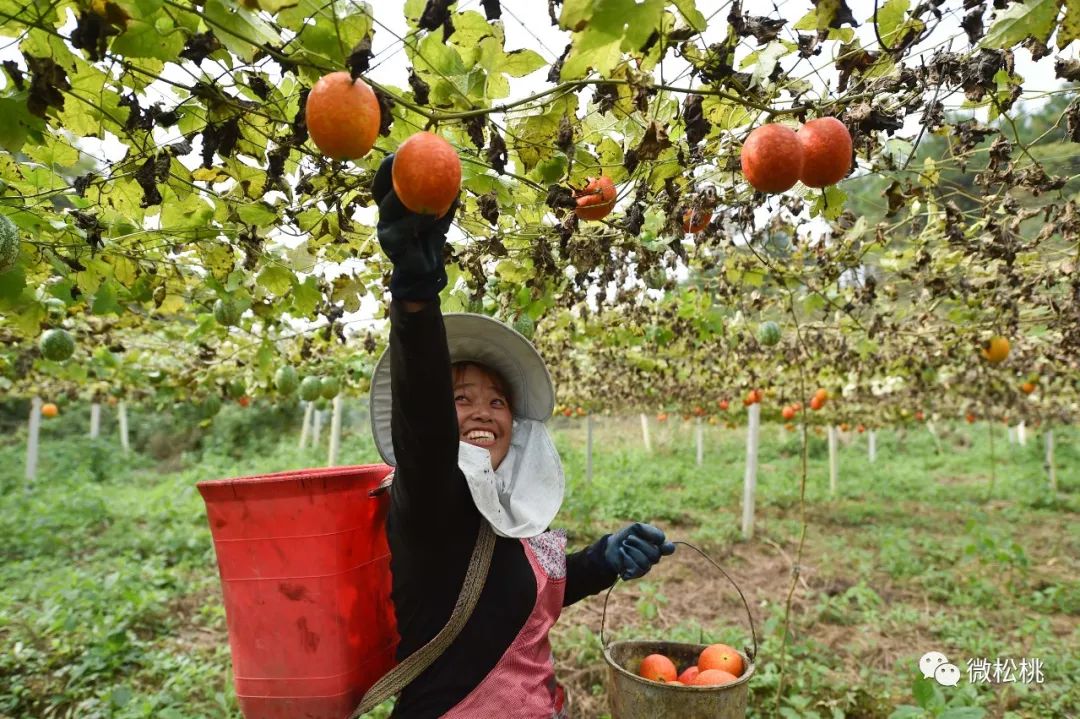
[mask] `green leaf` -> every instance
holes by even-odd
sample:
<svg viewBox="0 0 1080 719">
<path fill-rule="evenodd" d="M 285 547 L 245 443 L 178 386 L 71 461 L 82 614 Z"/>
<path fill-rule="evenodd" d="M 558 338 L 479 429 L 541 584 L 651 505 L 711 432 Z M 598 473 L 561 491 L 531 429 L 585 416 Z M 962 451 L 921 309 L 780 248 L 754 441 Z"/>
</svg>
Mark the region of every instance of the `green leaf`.
<svg viewBox="0 0 1080 719">
<path fill-rule="evenodd" d="M 1066 10 L 1059 27 L 1057 38 L 1057 45 L 1059 49 L 1064 49 L 1073 41 L 1080 38 L 1080 0 L 1065 0 Z"/>
<path fill-rule="evenodd" d="M 25 285 L 25 272 L 22 267 L 16 266 L 10 270 L 0 274 L 0 307 L 15 303 L 19 298 Z"/>
<path fill-rule="evenodd" d="M 204 9 L 204 18 L 224 46 L 233 53 L 249 62 L 262 45 L 269 44 L 276 47 L 282 41 L 273 28 L 254 13 L 238 4 L 233 0 L 207 0 Z"/>
<path fill-rule="evenodd" d="M 44 120 L 27 112 L 27 92 L 20 92 L 6 96 L 0 96 L 0 147 L 9 152 L 18 152 L 29 137 L 40 140 L 45 126 Z"/>
<path fill-rule="evenodd" d="M 937 719 L 982 719 L 986 714 L 986 710 L 979 707 L 954 707 L 948 709 L 941 714 Z"/>
<path fill-rule="evenodd" d="M 152 58 L 164 61 L 174 60 L 186 44 L 186 34 L 176 27 L 169 13 L 160 12 L 163 5 L 162 0 L 134 0 L 130 2 L 117 3 L 131 16 L 126 28 L 112 43 L 111 52 L 130 58 Z"/>
<path fill-rule="evenodd" d="M 98 288 L 94 295 L 92 306 L 92 312 L 97 315 L 107 314 L 111 313 L 116 314 L 121 314 L 124 310 L 117 302 L 116 284 L 110 280 L 105 280 Z"/>
<path fill-rule="evenodd" d="M 305 317 L 310 316 L 314 313 L 319 302 L 322 298 L 316 277 L 307 277 L 305 281 L 297 286 L 295 291 L 292 295 L 293 303 L 293 312 L 296 316 Z"/>
<path fill-rule="evenodd" d="M 529 49 L 518 49 L 505 54 L 505 59 L 502 66 L 503 71 L 514 77 L 522 77 L 548 65 L 541 55 Z"/>
<path fill-rule="evenodd" d="M 273 208 L 265 202 L 258 202 L 240 205 L 237 210 L 237 214 L 245 224 L 254 225 L 261 228 L 274 225 L 280 218 L 279 213 Z"/>
<path fill-rule="evenodd" d="M 940 690 L 934 680 L 919 676 L 913 683 L 912 692 L 913 696 L 919 705 L 924 709 L 943 704 L 943 699 Z"/>
<path fill-rule="evenodd" d="M 889 715 L 888 719 L 924 719 L 925 715 L 924 711 L 918 707 L 907 705 L 900 705 Z"/>
<path fill-rule="evenodd" d="M 1024 40 L 1029 35 L 1045 43 L 1053 31 L 1062 0 L 1027 0 L 1026 2 L 1013 4 L 996 15 L 995 21 L 981 43 L 981 47 L 1002 49 L 1010 48 Z"/>
<path fill-rule="evenodd" d="M 707 22 L 705 17 L 696 7 L 695 0 L 673 0 L 672 4 L 677 8 L 685 21 L 697 32 L 703 32 L 707 26 Z"/>
<path fill-rule="evenodd" d="M 295 282 L 295 275 L 288 269 L 279 265 L 267 265 L 259 274 L 256 281 L 258 285 L 262 287 L 275 296 L 282 297 L 291 290 Z"/>
<path fill-rule="evenodd" d="M 909 9 L 910 0 L 890 0 L 879 7 L 877 15 L 878 32 L 884 44 L 891 47 L 895 44 L 891 36 L 901 31 L 905 16 Z"/>
</svg>

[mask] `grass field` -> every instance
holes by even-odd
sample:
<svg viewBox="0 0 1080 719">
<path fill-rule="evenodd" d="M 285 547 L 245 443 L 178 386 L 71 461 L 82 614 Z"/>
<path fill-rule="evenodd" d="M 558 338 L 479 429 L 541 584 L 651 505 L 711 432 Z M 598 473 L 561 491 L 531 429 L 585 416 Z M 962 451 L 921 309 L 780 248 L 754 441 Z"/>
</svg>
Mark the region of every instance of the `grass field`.
<svg viewBox="0 0 1080 719">
<path fill-rule="evenodd" d="M 879 432 L 877 463 L 866 463 L 865 435 L 841 441 L 839 492 L 829 498 L 826 440 L 810 433 L 805 545 L 794 593 L 783 694 L 777 702 L 784 611 L 800 536 L 800 453 L 798 435 L 762 427 L 756 537 L 748 543 L 739 538 L 745 433 L 707 426 L 703 467 L 696 464 L 693 425 L 677 421 L 654 427 L 652 454 L 642 448 L 638 419 L 600 418 L 595 421 L 592 483 L 585 482 L 584 421 L 553 420 L 552 429 L 568 472 L 568 495 L 556 525 L 568 528 L 572 547 L 580 547 L 631 520 L 651 521 L 674 538 L 698 545 L 727 570 L 750 602 L 760 642 L 750 717 L 938 717 L 946 719 L 1080 717 L 1080 521 L 1080 455 L 1074 430 L 1056 430 L 1059 492 L 1048 491 L 1038 435 L 1026 447 L 1010 446 L 998 426 L 992 492 L 987 425 L 943 427 L 940 452 L 924 428 Z M 225 625 L 213 548 L 195 481 L 321 465 L 326 449 L 300 451 L 292 435 L 238 459 L 221 444 L 162 463 L 143 455 L 122 456 L 113 441 L 58 437 L 46 424 L 38 479 L 31 487 L 22 478 L 24 435 L 12 433 L 0 450 L 0 717 L 44 719 L 240 717 L 232 689 Z M 606 617 L 611 637 L 749 644 L 748 619 L 734 590 L 709 564 L 683 547 L 647 576 L 613 589 Z M 605 716 L 607 701 L 599 631 L 604 598 L 601 594 L 566 610 L 552 636 L 559 678 L 569 687 L 578 718 Z M 942 651 L 961 671 L 961 684 L 948 688 L 922 678 L 916 661 L 927 651 Z M 376 462 L 365 424 L 347 426 L 341 463 Z M 1016 664 L 1011 682 L 969 682 L 968 662 L 982 661 Z M 1020 675 L 1021 661 L 1040 660 L 1041 683 Z"/>
</svg>

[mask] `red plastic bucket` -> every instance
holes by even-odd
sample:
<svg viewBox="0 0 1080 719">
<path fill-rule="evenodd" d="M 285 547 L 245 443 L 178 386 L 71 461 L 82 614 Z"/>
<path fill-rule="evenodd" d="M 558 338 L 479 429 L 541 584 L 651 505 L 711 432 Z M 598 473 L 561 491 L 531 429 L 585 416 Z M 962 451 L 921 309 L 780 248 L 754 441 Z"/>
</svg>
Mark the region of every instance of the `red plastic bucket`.
<svg viewBox="0 0 1080 719">
<path fill-rule="evenodd" d="M 393 666 L 398 637 L 391 598 L 390 556 L 385 534 L 385 520 L 389 504 L 389 492 L 372 493 L 392 469 L 385 464 L 305 470 L 197 483 L 206 505 L 220 572 L 237 694 L 245 719 L 343 719 L 356 707 L 366 690 Z"/>
</svg>

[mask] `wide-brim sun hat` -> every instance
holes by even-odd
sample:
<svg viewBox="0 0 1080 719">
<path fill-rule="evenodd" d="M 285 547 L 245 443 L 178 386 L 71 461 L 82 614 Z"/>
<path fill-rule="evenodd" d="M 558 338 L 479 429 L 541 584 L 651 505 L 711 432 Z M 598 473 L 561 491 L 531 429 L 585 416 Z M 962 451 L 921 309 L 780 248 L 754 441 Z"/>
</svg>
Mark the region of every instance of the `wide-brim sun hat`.
<svg viewBox="0 0 1080 719">
<path fill-rule="evenodd" d="M 543 422 L 550 418 L 554 410 L 555 392 L 552 378 L 542 358 L 530 341 L 511 327 L 488 316 L 470 313 L 446 313 L 443 317 L 451 363 L 473 361 L 494 369 L 509 385 L 512 415 L 516 417 Z M 392 401 L 389 345 L 379 359 L 372 374 L 369 402 L 372 431 L 377 450 L 388 465 L 396 466 L 391 429 Z"/>
</svg>

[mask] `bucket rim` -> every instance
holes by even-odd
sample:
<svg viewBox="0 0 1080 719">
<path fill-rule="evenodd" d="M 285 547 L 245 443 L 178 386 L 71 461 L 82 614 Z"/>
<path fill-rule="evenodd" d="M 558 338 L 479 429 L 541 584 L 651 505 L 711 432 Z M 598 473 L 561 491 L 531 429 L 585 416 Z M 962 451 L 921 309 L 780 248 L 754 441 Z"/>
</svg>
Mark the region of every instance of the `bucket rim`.
<svg viewBox="0 0 1080 719">
<path fill-rule="evenodd" d="M 698 652 L 711 645 L 657 640 L 621 640 L 612 642 L 603 648 L 603 656 L 608 666 L 620 674 L 632 680 L 637 683 L 645 685 L 651 689 L 658 688 L 665 690 L 709 690 L 728 689 L 747 684 L 756 669 L 755 663 L 742 650 L 732 647 L 744 661 L 744 670 L 735 682 L 719 685 L 695 686 L 691 685 L 671 686 L 664 683 L 646 679 L 630 671 L 617 663 L 610 654 L 610 648 L 622 645 L 632 645 L 677 644 L 687 647 L 699 648 Z"/>
<path fill-rule="evenodd" d="M 302 478 L 321 479 L 335 479 L 369 473 L 374 477 L 382 478 L 392 470 L 391 466 L 381 463 L 376 464 L 324 467 L 290 470 L 232 478 L 223 478 L 196 482 L 196 488 L 200 491 L 243 486 L 267 486 L 275 484 L 292 483 Z"/>
</svg>

